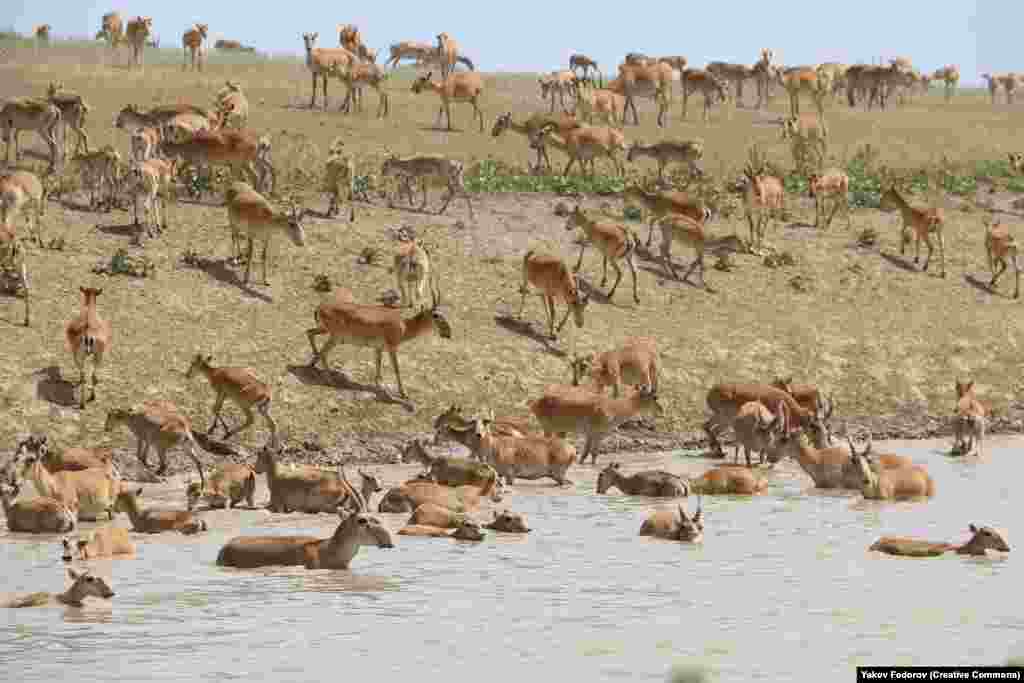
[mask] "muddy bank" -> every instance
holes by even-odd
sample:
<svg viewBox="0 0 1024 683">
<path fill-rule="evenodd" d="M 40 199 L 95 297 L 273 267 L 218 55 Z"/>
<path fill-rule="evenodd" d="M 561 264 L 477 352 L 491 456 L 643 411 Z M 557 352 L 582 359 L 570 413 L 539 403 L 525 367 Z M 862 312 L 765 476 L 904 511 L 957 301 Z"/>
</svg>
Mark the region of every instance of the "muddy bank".
<svg viewBox="0 0 1024 683">
<path fill-rule="evenodd" d="M 390 433 L 338 436 L 332 444 L 323 443 L 314 434 L 285 443 L 280 462 L 333 466 L 343 462 L 354 465 L 400 464 L 405 445 L 412 439 L 418 438 L 432 443 L 432 432 L 416 433 Z M 869 432 L 873 440 L 915 440 L 952 437 L 952 427 L 948 417 L 908 410 L 902 413 L 880 416 L 857 416 L 833 420 L 834 435 L 843 436 L 847 425 L 858 438 L 865 438 Z M 598 462 L 608 462 L 618 454 L 707 448 L 707 442 L 702 430 L 668 433 L 655 430 L 650 422 L 638 421 L 627 425 L 603 441 Z M 197 438 L 204 451 L 200 453 L 200 458 L 206 467 L 219 462 L 254 462 L 255 445 L 229 444 L 197 434 Z M 1024 434 L 1024 404 L 1013 406 L 990 419 L 987 434 Z M 143 481 L 152 478 L 139 465 L 131 448 L 115 449 L 115 460 L 126 478 Z M 194 464 L 182 453 L 176 451 L 168 454 L 169 475 L 195 476 Z M 455 444 L 431 446 L 435 455 L 465 455 L 465 448 Z M 730 443 L 729 436 L 722 441 Z M 576 447 L 582 448 L 581 439 Z"/>
</svg>

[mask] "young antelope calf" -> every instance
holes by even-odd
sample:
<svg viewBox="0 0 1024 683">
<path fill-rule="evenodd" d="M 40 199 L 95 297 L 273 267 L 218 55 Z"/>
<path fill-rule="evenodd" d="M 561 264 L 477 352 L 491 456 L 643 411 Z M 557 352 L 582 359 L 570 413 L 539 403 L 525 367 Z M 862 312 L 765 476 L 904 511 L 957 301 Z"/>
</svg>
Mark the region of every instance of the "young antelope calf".
<svg viewBox="0 0 1024 683">
<path fill-rule="evenodd" d="M 557 257 L 529 250 L 524 256 L 522 270 L 522 284 L 519 291 L 522 296 L 520 309 L 517 316 L 521 319 L 530 285 L 536 288 L 548 314 L 549 328 L 549 337 L 555 340 L 572 312 L 576 328 L 584 327 L 584 312 L 589 300 L 589 296 L 579 291 L 577 277 L 571 273 L 565 263 Z M 555 303 L 556 297 L 567 304 L 566 315 L 555 330 Z"/>
<path fill-rule="evenodd" d="M 65 328 L 65 347 L 72 355 L 74 362 L 80 373 L 79 389 L 80 408 L 85 409 L 86 401 L 95 399 L 95 389 L 98 381 L 97 376 L 105 354 L 109 350 L 112 339 L 112 325 L 97 313 L 97 297 L 103 293 L 102 289 L 79 287 L 84 298 L 79 315 L 68 322 Z M 86 360 L 91 358 L 93 364 L 90 395 L 87 400 L 85 392 L 86 373 L 85 368 Z"/>
<path fill-rule="evenodd" d="M 577 205 L 567 219 L 566 230 L 571 231 L 579 227 L 586 238 L 581 244 L 579 259 L 572 272 L 578 273 L 581 267 L 584 253 L 588 242 L 593 244 L 603 256 L 603 271 L 600 287 L 605 287 L 607 280 L 607 271 L 609 258 L 617 278 L 606 296 L 611 300 L 622 278 L 622 269 L 617 262 L 624 260 L 629 268 L 632 276 L 634 302 L 639 303 L 636 267 L 634 261 L 634 254 L 639 240 L 625 224 L 610 221 L 593 219 L 587 216 Z"/>
<path fill-rule="evenodd" d="M 142 496 L 143 488 L 133 491 L 125 489 L 118 494 L 114 511 L 127 513 L 130 519 L 134 531 L 141 533 L 159 533 L 167 531 L 176 531 L 183 534 L 189 535 L 208 530 L 207 523 L 192 511 L 162 510 L 141 507 L 138 500 Z"/>
<path fill-rule="evenodd" d="M 1015 284 L 1013 298 L 1019 298 L 1020 292 L 1020 270 L 1018 260 L 1018 247 L 1013 236 L 1009 232 L 1008 227 L 997 221 L 986 226 L 985 241 L 985 249 L 989 268 L 992 273 L 989 288 L 994 289 L 998 280 L 1006 270 L 1008 266 L 1008 260 L 1014 267 Z"/>
<path fill-rule="evenodd" d="M 783 209 L 785 193 L 783 182 L 780 178 L 757 173 L 748 167 L 745 171 L 744 207 L 750 234 L 750 249 L 755 253 L 759 253 L 764 245 L 764 236 L 766 229 L 770 226 L 774 213 Z"/>
<path fill-rule="evenodd" d="M 259 411 L 271 432 L 271 444 L 276 443 L 277 425 L 270 413 L 272 394 L 270 386 L 258 379 L 252 370 L 241 367 L 212 367 L 212 355 L 196 354 L 186 373 L 186 378 L 192 378 L 197 372 L 205 376 L 215 393 L 215 400 L 212 411 L 214 416 L 206 434 L 212 434 L 219 421 L 224 431 L 224 440 L 251 427 L 255 421 L 253 409 Z M 221 414 L 225 399 L 229 399 L 242 410 L 245 416 L 245 421 L 235 429 L 230 429 Z"/>
<path fill-rule="evenodd" d="M 173 202 L 174 163 L 161 159 L 151 158 L 141 162 L 132 160 L 126 179 L 126 184 L 133 200 L 133 212 L 134 222 L 138 229 L 135 237 L 136 243 L 141 244 L 143 232 L 151 239 L 167 228 L 166 205 L 166 198 L 169 194 Z M 141 203 L 144 214 L 144 224 L 139 222 L 139 207 Z"/>
<path fill-rule="evenodd" d="M 904 254 L 906 246 L 912 235 L 915 242 L 915 265 L 919 262 L 921 240 L 925 241 L 928 251 L 922 270 L 927 272 L 933 251 L 933 235 L 938 244 L 940 259 L 940 277 L 944 278 L 946 274 L 945 267 L 943 227 L 945 214 L 941 208 L 919 209 L 912 207 L 893 186 L 883 193 L 880 202 L 880 208 L 886 211 L 899 210 L 902 220 L 900 255 Z"/>
</svg>

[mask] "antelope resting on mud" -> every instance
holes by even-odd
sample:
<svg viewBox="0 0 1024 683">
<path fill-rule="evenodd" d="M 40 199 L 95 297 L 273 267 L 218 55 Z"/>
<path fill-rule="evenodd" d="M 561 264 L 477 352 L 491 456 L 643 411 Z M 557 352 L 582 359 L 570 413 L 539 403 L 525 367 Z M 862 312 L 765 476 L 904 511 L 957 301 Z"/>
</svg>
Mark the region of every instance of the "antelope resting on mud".
<svg viewBox="0 0 1024 683">
<path fill-rule="evenodd" d="M 1008 227 L 997 221 L 986 225 L 985 242 L 985 248 L 989 269 L 992 275 L 989 285 L 989 289 L 994 289 L 998 280 L 1008 268 L 1008 262 L 1013 264 L 1015 281 L 1013 298 L 1017 299 L 1020 295 L 1020 268 L 1018 258 L 1018 247 L 1013 236 L 1009 232 Z"/>
<path fill-rule="evenodd" d="M 102 289 L 79 287 L 83 297 L 83 301 L 80 314 L 67 323 L 64 332 L 66 348 L 71 354 L 80 374 L 78 388 L 80 408 L 84 410 L 87 400 L 95 400 L 95 391 L 98 371 L 102 364 L 105 353 L 109 350 L 112 339 L 112 325 L 98 314 L 96 305 L 98 296 L 102 293 Z M 86 376 L 85 367 L 86 359 L 91 359 L 93 364 L 90 396 L 86 398 L 85 389 Z"/>
<path fill-rule="evenodd" d="M 633 288 L 633 298 L 636 303 L 640 302 L 638 291 L 636 267 L 634 261 L 634 255 L 638 242 L 637 236 L 623 223 L 591 218 L 577 205 L 567 219 L 566 230 L 572 231 L 579 227 L 584 235 L 584 240 L 581 244 L 579 258 L 573 272 L 578 273 L 582 265 L 583 257 L 588 243 L 592 243 L 603 256 L 603 266 L 602 279 L 599 286 L 603 288 L 607 281 L 607 267 L 610 259 L 616 276 L 615 281 L 607 295 L 611 301 L 622 278 L 622 270 L 618 262 L 623 259 L 631 272 Z"/>
<path fill-rule="evenodd" d="M 1010 552 L 1010 547 L 1005 538 L 1005 533 L 988 526 L 977 526 L 972 523 L 968 528 L 972 536 L 965 544 L 955 544 L 940 542 L 932 542 L 903 537 L 882 537 L 869 547 L 869 551 L 877 551 L 890 555 L 912 557 L 933 557 L 942 555 L 952 551 L 958 555 L 985 556 L 988 550 L 1003 552 Z"/>
<path fill-rule="evenodd" d="M 197 454 L 198 446 L 193 435 L 189 418 L 181 413 L 175 404 L 168 401 L 156 400 L 144 402 L 141 407 L 128 410 L 117 408 L 108 411 L 104 431 L 108 432 L 123 424 L 137 438 L 137 450 L 136 455 L 139 462 L 148 469 L 148 453 L 151 447 L 155 447 L 158 456 L 159 464 L 155 474 L 161 477 L 167 470 L 166 452 L 177 445 L 183 445 L 199 471 L 202 479 L 202 466 Z"/>
<path fill-rule="evenodd" d="M 925 468 L 915 465 L 876 470 L 869 459 L 867 450 L 858 454 L 851 443 L 851 457 L 855 465 L 860 469 L 862 480 L 862 491 L 865 499 L 880 500 L 911 500 L 934 497 L 935 493 L 934 483 Z"/>
<path fill-rule="evenodd" d="M 702 518 L 702 511 L 699 505 L 691 519 L 680 504 L 676 510 L 667 509 L 654 511 L 644 522 L 639 532 L 638 536 L 651 536 L 664 539 L 692 543 L 700 543 L 703 539 L 704 524 Z"/>
<path fill-rule="evenodd" d="M 961 383 L 958 379 L 955 384 L 957 403 L 954 419 L 954 451 L 956 455 L 968 456 L 976 453 L 979 457 L 983 457 L 983 443 L 989 411 L 983 403 L 977 399 L 974 390 L 974 380 Z"/>
<path fill-rule="evenodd" d="M 517 317 L 521 319 L 530 285 L 538 290 L 547 314 L 549 325 L 549 338 L 555 340 L 572 312 L 576 328 L 584 327 L 584 313 L 590 296 L 580 291 L 577 277 L 569 271 L 568 266 L 558 257 L 530 250 L 524 256 L 522 270 L 522 283 L 519 290 L 521 297 L 521 304 Z M 567 307 L 566 313 L 556 331 L 554 302 L 556 298 L 566 303 Z"/>
<path fill-rule="evenodd" d="M 915 266 L 919 261 L 921 240 L 925 241 L 928 251 L 922 270 L 927 271 L 933 251 L 933 235 L 939 247 L 940 265 L 940 277 L 945 278 L 945 264 L 943 226 L 944 222 L 944 213 L 941 208 L 921 209 L 913 208 L 900 194 L 894 186 L 890 186 L 882 195 L 880 202 L 880 208 L 885 211 L 899 210 L 902 220 L 900 255 L 904 254 L 906 246 L 912 236 L 915 242 Z"/>
<path fill-rule="evenodd" d="M 589 375 L 597 392 L 603 394 L 607 386 L 613 386 L 613 398 L 620 398 L 622 383 L 634 386 L 648 385 L 656 389 L 658 385 L 658 354 L 656 342 L 650 338 L 633 338 L 624 343 L 621 347 L 586 357 L 575 358 L 573 362 L 574 384 L 577 384 L 582 376 Z"/>
<path fill-rule="evenodd" d="M 364 305 L 338 299 L 322 302 L 313 315 L 317 326 L 306 331 L 313 353 L 308 367 L 314 368 L 319 361 L 325 369 L 329 369 L 328 354 L 339 343 L 373 348 L 375 355 L 375 384 L 383 390 L 382 379 L 382 364 L 384 351 L 388 352 L 398 387 L 398 396 L 408 398 L 401 380 L 398 359 L 398 350 L 400 345 L 435 332 L 443 339 L 450 339 L 452 335 L 451 325 L 441 311 L 441 294 L 435 282 L 432 293 L 432 304 L 430 308 L 424 308 L 410 318 L 402 318 L 400 310 L 384 306 Z M 315 337 L 328 333 L 329 337 L 320 350 L 316 348 Z"/>
<path fill-rule="evenodd" d="M 390 533 L 377 518 L 369 514 L 366 502 L 355 488 L 351 486 L 341 467 L 339 477 L 357 504 L 357 512 L 352 512 L 339 508 L 340 523 L 331 538 L 323 539 L 311 536 L 242 536 L 231 539 L 220 551 L 217 558 L 217 565 L 241 568 L 252 568 L 283 565 L 303 566 L 307 569 L 324 569 L 347 570 L 361 546 L 375 546 L 379 548 L 394 548 Z"/>
<path fill-rule="evenodd" d="M 625 475 L 620 472 L 620 464 L 614 461 L 600 471 L 597 481 L 596 492 L 603 495 L 612 487 L 618 488 L 625 495 L 638 495 L 654 497 L 667 497 L 672 498 L 688 496 L 688 486 L 682 477 L 662 470 L 645 470 L 629 475 Z"/>
<path fill-rule="evenodd" d="M 115 511 L 124 512 L 128 515 L 134 531 L 141 533 L 159 533 L 169 531 L 175 531 L 185 534 L 193 534 L 208 530 L 206 522 L 191 511 L 159 510 L 141 507 L 138 500 L 142 495 L 143 489 L 140 488 L 134 491 L 123 489 L 117 496 Z"/>
<path fill-rule="evenodd" d="M 211 355 L 196 354 L 185 375 L 188 380 L 198 373 L 206 377 L 215 394 L 215 400 L 213 408 L 213 419 L 206 434 L 212 434 L 219 421 L 224 431 L 224 440 L 251 427 L 255 420 L 253 410 L 257 410 L 263 417 L 271 433 L 271 445 L 275 444 L 277 436 L 277 425 L 270 413 L 272 394 L 271 387 L 258 379 L 251 369 L 239 367 L 213 367 Z M 229 399 L 242 410 L 246 420 L 234 430 L 230 429 L 221 414 L 225 399 Z"/>
<path fill-rule="evenodd" d="M 5 514 L 7 527 L 10 532 L 44 533 L 64 533 L 75 529 L 76 515 L 67 505 L 54 498 L 39 496 L 26 500 L 16 500 L 21 489 L 18 485 L 0 484 L 0 498 Z"/>
<path fill-rule="evenodd" d="M 781 402 L 786 406 L 787 416 L 796 418 L 801 426 L 810 432 L 812 441 L 816 447 L 823 448 L 829 445 L 829 434 L 824 424 L 826 417 L 820 411 L 804 409 L 787 391 L 769 385 L 729 383 L 714 385 L 708 392 L 706 402 L 713 415 L 702 427 L 708 436 L 710 448 L 719 457 L 725 456 L 717 437 L 717 432 L 732 426 L 742 406 L 750 401 L 757 401 L 766 406 L 777 406 Z M 787 424 L 787 430 L 791 427 Z"/>
<path fill-rule="evenodd" d="M 318 467 L 304 466 L 290 468 L 279 464 L 272 448 L 265 447 L 258 453 L 254 474 L 266 474 L 270 500 L 267 508 L 273 513 L 303 512 L 308 513 L 331 512 L 340 507 L 350 508 L 359 501 L 351 496 L 350 489 L 339 472 Z M 371 494 L 381 490 L 377 477 L 360 472 L 363 482 L 361 494 L 364 501 L 368 501 Z"/>
<path fill-rule="evenodd" d="M 568 432 L 582 433 L 585 437 L 585 445 L 579 463 L 584 464 L 588 454 L 595 465 L 597 452 L 601 440 L 621 424 L 642 414 L 663 415 L 664 409 L 658 400 L 657 390 L 648 386 L 641 386 L 638 390 L 622 398 L 612 398 L 586 391 L 562 392 L 546 392 L 544 396 L 530 403 L 530 409 L 543 427 L 546 437 Z"/>
<path fill-rule="evenodd" d="M 71 587 L 62 593 L 35 592 L 15 599 L 0 605 L 0 607 L 13 608 L 40 607 L 54 604 L 80 608 L 84 606 L 84 598 L 91 597 L 110 599 L 116 595 L 102 578 L 94 576 L 88 572 L 79 573 L 70 568 L 66 571 L 73 582 Z"/>
<path fill-rule="evenodd" d="M 20 465 L 19 478 L 31 480 L 36 489 L 41 496 L 54 499 L 68 508 L 81 521 L 95 521 L 102 515 L 106 515 L 109 520 L 113 518 L 116 496 L 122 482 L 108 469 L 95 468 L 79 471 L 61 471 L 53 474 L 44 466 L 43 462 L 47 449 L 45 437 L 41 437 L 28 445 L 29 454 L 24 457 Z"/>
<path fill-rule="evenodd" d="M 764 493 L 768 486 L 768 481 L 753 470 L 744 466 L 722 465 L 713 468 L 698 477 L 687 479 L 690 493 L 706 495 L 758 495 Z"/>
<path fill-rule="evenodd" d="M 235 508 L 244 498 L 250 509 L 255 507 L 254 498 L 256 483 L 256 473 L 254 468 L 247 464 L 227 463 L 216 467 L 209 474 L 206 488 L 199 482 L 189 482 L 186 488 L 186 506 L 189 511 L 193 511 L 202 499 L 211 509 Z"/>
</svg>

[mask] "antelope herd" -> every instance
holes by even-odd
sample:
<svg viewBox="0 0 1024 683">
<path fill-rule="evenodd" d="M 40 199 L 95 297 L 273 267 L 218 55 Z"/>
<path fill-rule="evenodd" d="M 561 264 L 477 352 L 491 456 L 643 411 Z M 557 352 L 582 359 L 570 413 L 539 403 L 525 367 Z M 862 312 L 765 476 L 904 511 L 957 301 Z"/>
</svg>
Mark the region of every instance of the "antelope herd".
<svg viewBox="0 0 1024 683">
<path fill-rule="evenodd" d="M 467 447 L 471 458 L 432 456 L 421 441 L 411 442 L 405 455 L 424 462 L 425 473 L 385 491 L 376 475 L 360 471 L 361 488 L 351 485 L 344 470 L 280 464 L 279 424 L 271 414 L 272 389 L 247 368 L 214 366 L 211 355 L 196 354 L 185 376 L 204 375 L 214 396 L 210 434 L 221 424 L 224 441 L 252 427 L 258 411 L 271 435 L 252 465 L 225 463 L 204 473 L 190 419 L 169 401 L 155 400 L 107 412 L 105 431 L 124 425 L 137 441 L 137 460 L 148 469 L 148 451 L 157 448 L 159 476 L 166 471 L 168 450 L 183 446 L 197 466 L 200 481 L 188 483 L 184 511 L 145 508 L 141 488 L 128 487 L 106 451 L 80 447 L 52 453 L 46 436 L 24 438 L 1 471 L 0 497 L 11 532 L 67 533 L 80 521 L 126 513 L 136 533 L 201 533 L 209 528 L 197 507 L 254 506 L 257 476 L 266 474 L 271 512 L 337 513 L 339 524 L 332 536 L 240 536 L 223 545 L 216 564 L 247 569 L 275 564 L 346 570 L 361 546 L 394 547 L 391 532 L 370 511 L 370 497 L 380 492 L 379 512 L 412 513 L 400 535 L 481 541 L 486 529 L 506 533 L 530 532 L 524 516 L 505 510 L 485 525 L 468 516 L 484 498 L 499 502 L 517 480 L 549 479 L 570 487 L 569 470 L 597 458 L 600 442 L 624 422 L 665 412 L 658 393 L 659 352 L 656 340 L 640 337 L 599 353 L 571 358 L 572 385 L 552 383 L 528 406 L 539 428 L 523 418 L 497 417 L 489 409 L 470 416 L 454 405 L 434 422 L 435 442 L 453 441 Z M 705 121 L 714 103 L 742 102 L 745 81 L 755 80 L 760 109 L 778 86 L 789 96 L 790 116 L 780 120 L 784 138 L 806 140 L 823 150 L 828 137 L 824 106 L 845 90 L 849 106 L 900 103 L 931 80 L 942 82 L 948 103 L 961 77 L 955 64 L 922 75 L 903 57 L 884 65 L 826 63 L 783 68 L 767 48 L 754 65 L 710 61 L 704 69 L 689 68 L 687 58 L 629 54 L 606 85 L 593 58 L 574 53 L 567 68 L 541 77 L 538 85 L 550 109 L 517 121 L 509 111 L 497 116 L 491 136 L 510 130 L 524 136 L 542 164 L 551 146 L 569 157 L 562 175 L 607 157 L 618 172 L 643 157 L 655 160 L 661 181 L 669 164 L 683 164 L 692 176 L 701 176 L 705 146 L 700 140 L 627 141 L 624 126 L 638 123 L 637 98 L 656 102 L 658 126 L 665 126 L 677 71 L 684 119 L 690 95 L 703 95 Z M 67 153 L 66 128 L 78 136 L 72 159 L 104 198 L 126 191 L 145 207 L 146 232 L 152 237 L 169 224 L 163 198 L 174 198 L 180 168 L 226 165 L 248 177 L 228 184 L 224 197 L 234 258 L 245 258 L 244 282 L 248 283 L 256 247 L 262 245 L 262 283 L 268 286 L 267 245 L 278 232 L 305 249 L 307 209 L 293 202 L 284 210 L 269 201 L 275 185 L 270 136 L 246 128 L 250 105 L 239 85 L 229 80 L 215 96 L 213 109 L 183 103 L 143 110 L 129 103 L 118 113 L 114 126 L 131 134 L 128 172 L 119 178 L 120 154 L 110 146 L 90 153 L 84 99 L 53 82 L 44 97 L 9 99 L 0 109 L 0 126 L 17 160 L 19 132 L 35 131 L 49 146 L 51 171 Z M 903 456 L 857 448 L 847 431 L 848 446 L 834 445 L 830 424 L 835 405 L 822 389 L 786 378 L 764 383 L 718 383 L 706 393 L 710 419 L 704 424 L 713 457 L 726 457 L 719 437 L 730 427 L 747 466 L 722 464 L 692 478 L 654 469 L 626 475 L 616 461 L 599 472 L 596 490 L 667 499 L 701 495 L 763 495 L 775 464 L 790 457 L 817 487 L 855 490 L 870 500 L 927 500 L 937 493 L 927 469 Z M 328 369 L 329 352 L 340 343 L 374 349 L 374 385 L 383 393 L 383 355 L 387 351 L 400 398 L 408 400 L 399 368 L 398 349 L 431 334 L 450 340 L 456 323 L 443 310 L 438 271 L 424 245 L 409 237 L 393 257 L 401 307 L 368 305 L 340 287 L 314 310 L 309 367 Z M 605 296 L 611 301 L 622 278 L 622 261 L 630 270 L 634 302 L 640 302 L 635 259 L 641 240 L 622 221 L 595 217 L 577 206 L 569 212 L 564 229 L 585 235 L 575 269 L 554 255 L 531 249 L 522 257 L 520 318 L 531 288 L 542 299 L 552 340 L 572 315 L 575 329 L 583 330 L 589 297 L 578 277 L 588 243 L 602 255 L 602 289 L 610 260 L 616 278 Z M 391 45 L 388 66 L 409 58 L 434 71 L 414 79 L 412 93 L 435 93 L 450 132 L 452 103 L 469 103 L 483 133 L 486 82 L 452 36 L 442 31 L 434 44 L 407 41 Z M 360 109 L 364 85 L 379 93 L 381 118 L 389 114 L 388 76 L 354 25 L 338 25 L 339 47 L 316 47 L 318 32 L 303 34 L 306 67 L 312 78 L 311 110 L 320 84 L 325 109 L 329 76 L 340 79 L 347 89 L 342 110 Z M 674 241 L 693 247 L 697 255 L 682 280 L 699 268 L 702 285 L 711 208 L 687 193 L 631 186 L 622 194 L 649 214 L 648 248 L 658 225 L 664 269 L 678 279 L 669 251 Z M 27 170 L 9 170 L 0 175 L 0 262 L 25 291 L 25 326 L 29 326 L 29 278 L 14 219 L 23 214 L 32 240 L 42 245 L 40 222 L 46 205 L 43 179 Z M 114 338 L 113 324 L 99 314 L 100 289 L 81 287 L 82 309 L 64 328 L 66 347 L 79 371 L 78 404 L 85 411 Z M 474 219 L 462 161 L 439 155 L 389 156 L 380 175 L 397 178 L 411 205 L 414 181 L 421 183 L 423 209 L 428 178 L 441 178 L 449 189 L 439 213 L 460 193 Z M 881 193 L 881 209 L 900 212 L 902 250 L 914 238 L 916 264 L 925 241 L 925 272 L 937 245 L 942 278 L 946 273 L 942 209 L 913 207 L 892 184 Z M 766 227 L 785 200 L 783 180 L 751 162 L 740 182 L 751 251 L 763 250 Z M 961 546 L 883 537 L 869 549 L 897 555 L 983 554 L 986 549 L 1009 551 L 1004 532 L 971 524 L 972 539 Z M 974 382 L 956 382 L 955 451 L 980 457 L 990 410 L 974 395 Z M 810 173 L 807 192 L 815 199 L 815 226 L 827 229 L 839 208 L 848 206 L 849 178 L 837 168 Z M 652 513 L 638 533 L 690 543 L 702 541 L 706 524 L 700 504 L 692 516 L 681 506 Z M 141 67 L 153 19 L 105 14 L 97 38 L 131 47 L 133 65 Z M 355 166 L 338 139 L 327 162 L 325 188 L 332 199 L 327 219 L 354 200 Z M 1018 247 L 1006 226 L 987 221 L 984 242 L 994 286 L 1011 263 L 1019 297 Z M 61 595 L 36 593 L 7 606 L 80 605 L 84 598 L 115 595 L 101 579 L 69 570 L 74 585 Z M 135 555 L 128 531 L 107 526 L 76 542 L 79 559 Z M 183 32 L 184 69 L 203 70 L 209 26 L 198 22 Z M 1000 88 L 1011 104 L 1020 76 L 985 74 L 994 103 Z M 242 410 L 245 421 L 232 429 L 221 414 L 228 398 Z M 35 29 L 38 44 L 51 40 L 48 24 Z M 800 112 L 801 96 L 809 96 L 817 113 Z M 237 41 L 217 40 L 215 49 L 243 49 Z M 28 479 L 40 495 L 18 498 Z M 63 560 L 72 561 L 71 541 L 63 539 Z M 1021 155 L 1010 154 L 1010 165 L 1024 169 Z M 556 327 L 556 300 L 567 307 Z M 581 455 L 568 434 L 583 436 Z M 90 391 L 86 395 L 87 363 L 92 362 Z"/>
</svg>

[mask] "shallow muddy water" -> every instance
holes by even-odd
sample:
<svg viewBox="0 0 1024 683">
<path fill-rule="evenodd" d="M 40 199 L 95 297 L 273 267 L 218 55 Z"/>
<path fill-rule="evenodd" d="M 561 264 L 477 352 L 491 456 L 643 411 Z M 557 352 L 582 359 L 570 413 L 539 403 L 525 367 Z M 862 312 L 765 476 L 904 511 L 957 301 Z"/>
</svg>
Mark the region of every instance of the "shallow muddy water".
<svg viewBox="0 0 1024 683">
<path fill-rule="evenodd" d="M 1018 596 L 1024 574 L 1013 535 L 1024 505 L 1012 502 L 1010 487 L 1024 468 L 1020 441 L 990 439 L 986 461 L 954 460 L 940 454 L 947 443 L 888 444 L 929 467 L 938 493 L 931 503 L 865 503 L 859 495 L 817 493 L 793 463 L 782 463 L 771 474 L 768 494 L 752 499 L 704 497 L 705 543 L 695 547 L 636 537 L 646 513 L 664 503 L 624 495 L 594 495 L 597 469 L 589 465 L 572 470 L 573 489 L 559 489 L 546 483 L 519 483 L 500 506 L 526 513 L 533 530 L 527 537 L 491 533 L 481 544 L 396 536 L 394 550 L 363 548 L 349 573 L 278 568 L 247 572 L 216 567 L 215 558 L 222 543 L 236 534 L 332 533 L 333 515 L 272 515 L 261 510 L 205 512 L 213 530 L 201 537 L 137 536 L 137 559 L 89 563 L 94 572 L 109 578 L 117 595 L 111 602 L 93 601 L 85 609 L 43 608 L 2 611 L 0 657 L 8 674 L 25 683 L 74 677 L 75 681 L 210 680 L 324 681 L 346 677 L 346 667 L 374 679 L 522 681 L 524 675 L 543 679 L 664 681 L 674 665 L 704 668 L 720 681 L 852 680 L 856 664 L 997 664 L 1024 652 L 1024 613 Z M 0 534 L 0 594 L 65 588 L 58 537 L 4 533 Z M 895 534 L 962 542 L 969 522 L 1009 528 L 1010 555 L 977 559 L 948 556 L 926 560 L 888 557 L 865 551 L 880 534 Z M 621 457 L 626 471 L 655 466 L 696 475 L 712 462 L 677 454 Z M 405 478 L 414 467 L 377 468 L 389 486 Z M 182 504 L 181 486 L 146 499 Z M 407 515 L 380 515 L 395 532 Z M 258 504 L 267 496 L 261 476 Z"/>
</svg>

